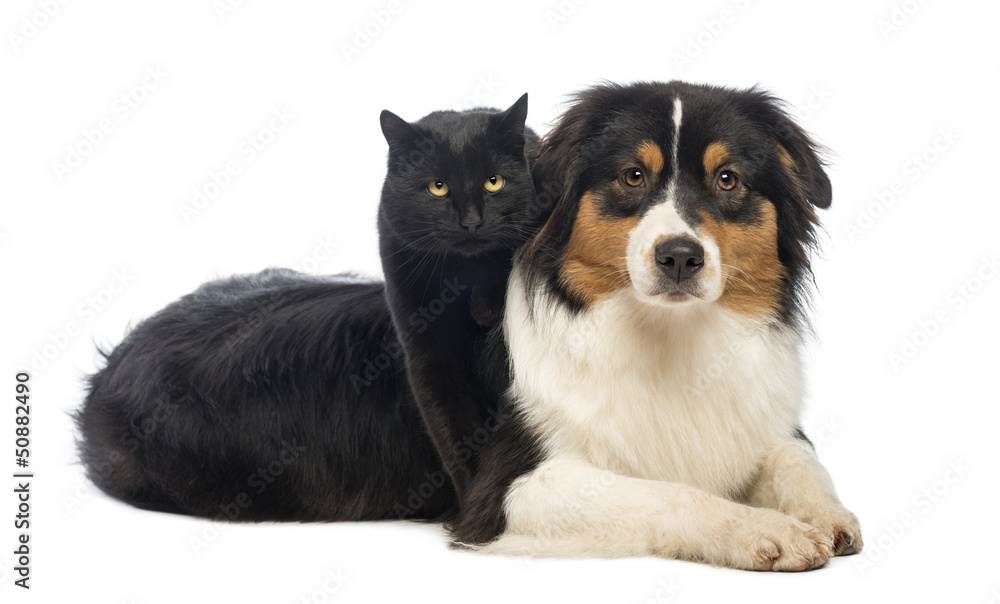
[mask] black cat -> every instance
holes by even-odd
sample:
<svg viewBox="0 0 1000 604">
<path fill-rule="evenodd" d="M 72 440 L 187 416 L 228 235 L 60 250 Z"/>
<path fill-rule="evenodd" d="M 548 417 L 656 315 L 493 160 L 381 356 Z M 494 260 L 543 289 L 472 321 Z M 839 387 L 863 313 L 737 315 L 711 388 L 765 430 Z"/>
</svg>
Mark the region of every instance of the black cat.
<svg viewBox="0 0 1000 604">
<path fill-rule="evenodd" d="M 110 495 L 141 508 L 226 519 L 320 521 L 395 518 L 454 519 L 460 490 L 473 469 L 476 453 L 495 426 L 497 401 L 508 382 L 507 355 L 497 327 L 512 255 L 545 217 L 536 203 L 526 154 L 538 140 L 524 125 L 527 94 L 506 111 L 437 112 L 411 125 L 386 111 L 380 120 L 391 152 L 379 213 L 379 230 L 386 285 L 339 277 L 310 277 L 282 269 L 208 283 L 138 325 L 107 357 L 106 366 L 90 378 L 89 391 L 77 418 L 81 458 L 92 481 Z M 413 397 L 405 361 L 418 396 Z"/>
<path fill-rule="evenodd" d="M 524 150 L 527 103 L 526 94 L 503 114 L 438 112 L 411 125 L 386 110 L 381 115 L 382 130 L 390 146 L 389 173 L 384 185 L 378 218 L 380 250 L 390 310 L 405 356 L 410 383 L 431 437 L 459 494 L 463 493 L 475 468 L 475 450 L 483 444 L 497 422 L 497 404 L 507 384 L 501 338 L 488 340 L 489 331 L 499 322 L 513 251 L 533 233 L 534 217 L 526 213 L 534 206 L 534 191 Z M 484 356 L 497 355 L 499 363 L 483 363 Z M 529 133 L 531 147 L 538 141 Z"/>
</svg>

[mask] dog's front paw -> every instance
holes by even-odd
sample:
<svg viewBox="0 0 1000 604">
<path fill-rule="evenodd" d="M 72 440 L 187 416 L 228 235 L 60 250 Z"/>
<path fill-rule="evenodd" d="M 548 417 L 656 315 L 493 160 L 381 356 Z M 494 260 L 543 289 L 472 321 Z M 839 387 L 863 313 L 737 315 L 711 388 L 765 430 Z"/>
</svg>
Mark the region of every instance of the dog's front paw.
<svg viewBox="0 0 1000 604">
<path fill-rule="evenodd" d="M 751 570 L 804 571 L 820 567 L 826 564 L 833 555 L 834 540 L 815 528 L 787 515 L 771 510 L 756 509 L 748 522 L 743 522 L 728 534 L 732 540 L 728 565 Z"/>
<path fill-rule="evenodd" d="M 860 524 L 855 515 L 841 506 L 834 506 L 798 518 L 814 527 L 825 535 L 833 539 L 834 543 L 834 555 L 850 555 L 858 553 L 863 549 L 863 543 Z"/>
</svg>

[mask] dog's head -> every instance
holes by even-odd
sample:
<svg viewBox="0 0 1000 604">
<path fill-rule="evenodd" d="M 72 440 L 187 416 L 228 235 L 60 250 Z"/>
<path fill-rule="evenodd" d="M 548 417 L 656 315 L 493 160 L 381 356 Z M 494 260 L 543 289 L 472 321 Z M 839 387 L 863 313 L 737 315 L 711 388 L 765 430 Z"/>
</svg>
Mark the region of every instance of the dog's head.
<svg viewBox="0 0 1000 604">
<path fill-rule="evenodd" d="M 577 310 L 630 287 L 644 303 L 671 306 L 717 302 L 742 315 L 790 317 L 800 302 L 816 218 L 814 208 L 827 208 L 831 202 L 831 187 L 813 143 L 769 95 L 758 90 L 735 90 L 675 82 L 598 86 L 582 93 L 543 142 L 533 173 L 540 200 L 551 199 L 555 205 L 552 216 L 521 256 L 529 281 L 547 280 L 550 288 Z"/>
</svg>

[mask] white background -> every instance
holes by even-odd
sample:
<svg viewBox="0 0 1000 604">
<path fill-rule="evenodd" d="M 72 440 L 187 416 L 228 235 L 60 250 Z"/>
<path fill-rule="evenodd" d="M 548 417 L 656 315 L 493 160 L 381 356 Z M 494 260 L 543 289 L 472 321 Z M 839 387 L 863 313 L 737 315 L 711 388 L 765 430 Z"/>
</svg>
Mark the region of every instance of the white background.
<svg viewBox="0 0 1000 604">
<path fill-rule="evenodd" d="M 847 1 L 822 5 L 788 0 L 718 0 L 704 3 L 599 1 L 477 3 L 422 0 L 348 2 L 245 2 L 224 13 L 213 0 L 162 2 L 71 1 L 48 17 L 38 0 L 6 0 L 0 13 L 0 279 L 3 283 L 0 442 L 0 601 L 101 602 L 522 602 L 918 601 L 986 603 L 1000 600 L 997 346 L 1000 281 L 988 263 L 1000 253 L 997 160 L 998 5 L 993 2 Z M 451 551 L 439 526 L 402 523 L 243 526 L 137 511 L 95 492 L 76 463 L 70 412 L 81 403 L 84 376 L 96 368 L 95 344 L 114 345 L 131 325 L 210 278 L 288 265 L 312 272 L 378 274 L 375 215 L 387 151 L 376 120 L 383 107 L 413 121 L 431 110 L 484 104 L 505 107 L 528 90 L 530 125 L 545 133 L 570 93 L 597 82 L 676 79 L 736 86 L 760 84 L 790 102 L 805 127 L 831 149 L 834 198 L 816 267 L 816 342 L 809 347 L 810 391 L 804 423 L 844 500 L 863 520 L 867 552 L 806 574 L 749 573 L 668 560 L 522 560 Z M 32 367 L 32 590 L 14 587 L 13 415 L 15 370 Z M 212 189 L 213 175 L 235 160 L 239 171 L 224 188 Z M 216 194 L 196 215 L 183 218 L 196 190 Z M 294 115 L 281 133 L 264 132 L 275 109 Z M 238 150 L 253 135 L 269 142 L 253 159 Z M 79 163 L 65 174 L 53 167 L 72 160 L 68 147 L 80 153 Z"/>
</svg>

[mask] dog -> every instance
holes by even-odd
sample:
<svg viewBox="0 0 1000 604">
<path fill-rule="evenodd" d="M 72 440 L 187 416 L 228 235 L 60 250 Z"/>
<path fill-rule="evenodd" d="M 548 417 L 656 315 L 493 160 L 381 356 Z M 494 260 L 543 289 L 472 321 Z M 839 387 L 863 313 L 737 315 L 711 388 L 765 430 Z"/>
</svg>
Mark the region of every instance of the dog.
<svg viewBox="0 0 1000 604">
<path fill-rule="evenodd" d="M 600 85 L 580 93 L 543 143 L 533 173 L 539 195 L 550 195 L 555 204 L 551 217 L 518 255 L 507 292 L 504 329 L 513 375 L 502 424 L 482 457 L 472 491 L 452 529 L 456 541 L 485 552 L 543 556 L 664 556 L 742 569 L 797 571 L 821 567 L 833 556 L 862 550 L 860 522 L 838 499 L 829 476 L 798 424 L 804 395 L 800 346 L 808 329 L 809 255 L 818 221 L 816 211 L 830 206 L 833 192 L 817 146 L 768 93 L 672 82 Z"/>
</svg>

